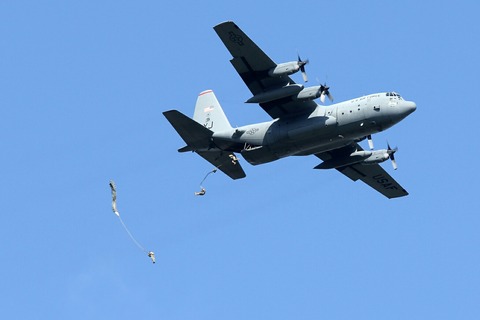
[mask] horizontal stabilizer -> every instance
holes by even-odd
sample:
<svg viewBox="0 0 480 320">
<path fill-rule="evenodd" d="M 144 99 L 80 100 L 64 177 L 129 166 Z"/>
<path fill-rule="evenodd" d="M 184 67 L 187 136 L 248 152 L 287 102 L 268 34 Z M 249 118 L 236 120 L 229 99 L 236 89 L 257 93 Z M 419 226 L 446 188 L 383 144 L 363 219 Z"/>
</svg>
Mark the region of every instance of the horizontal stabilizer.
<svg viewBox="0 0 480 320">
<path fill-rule="evenodd" d="M 227 152 L 217 149 L 218 150 L 201 151 L 197 153 L 206 160 L 208 161 L 221 171 L 227 175 L 234 180 L 239 179 L 246 177 L 246 175 L 243 169 L 238 161 L 236 157 L 233 153 Z"/>
<path fill-rule="evenodd" d="M 185 147 L 179 150 L 179 152 L 189 151 L 204 150 L 208 150 L 210 146 L 211 139 L 213 132 L 192 119 L 191 119 L 180 112 L 176 110 L 172 110 L 163 112 L 164 115 L 174 128 L 177 132 L 187 144 L 189 148 Z"/>
<path fill-rule="evenodd" d="M 163 113 L 167 119 L 182 138 L 188 145 L 177 150 L 180 152 L 194 151 L 217 168 L 233 179 L 238 179 L 246 177 L 246 175 L 234 153 L 223 151 L 211 144 L 211 139 L 213 132 L 197 122 L 176 110 L 171 110 Z"/>
<path fill-rule="evenodd" d="M 194 151 L 191 147 L 187 145 L 188 146 L 183 147 L 179 149 L 178 148 L 178 152 L 182 153 L 187 152 L 192 152 Z"/>
</svg>

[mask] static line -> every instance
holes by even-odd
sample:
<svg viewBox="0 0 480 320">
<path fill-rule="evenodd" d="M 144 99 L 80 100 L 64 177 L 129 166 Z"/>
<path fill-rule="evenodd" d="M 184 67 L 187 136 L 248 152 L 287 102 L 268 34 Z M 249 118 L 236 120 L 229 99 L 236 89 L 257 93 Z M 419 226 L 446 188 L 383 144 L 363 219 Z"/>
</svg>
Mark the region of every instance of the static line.
<svg viewBox="0 0 480 320">
<path fill-rule="evenodd" d="M 206 175 L 200 183 L 200 187 L 202 188 L 203 183 L 207 178 L 210 174 L 215 173 L 217 172 L 218 168 L 216 168 L 214 169 L 206 174 Z"/>
<path fill-rule="evenodd" d="M 202 196 L 206 194 L 206 190 L 203 186 L 204 181 L 205 181 L 210 174 L 215 173 L 217 172 L 218 168 L 219 167 L 217 167 L 212 170 L 213 171 L 208 172 L 200 183 L 200 190 L 201 191 L 193 193 L 197 196 Z"/>
<path fill-rule="evenodd" d="M 126 225 L 123 221 L 120 215 L 118 215 L 118 217 L 122 225 L 132 240 L 136 245 L 139 249 L 146 253 L 148 253 L 148 252 L 134 237 L 129 230 Z"/>
</svg>

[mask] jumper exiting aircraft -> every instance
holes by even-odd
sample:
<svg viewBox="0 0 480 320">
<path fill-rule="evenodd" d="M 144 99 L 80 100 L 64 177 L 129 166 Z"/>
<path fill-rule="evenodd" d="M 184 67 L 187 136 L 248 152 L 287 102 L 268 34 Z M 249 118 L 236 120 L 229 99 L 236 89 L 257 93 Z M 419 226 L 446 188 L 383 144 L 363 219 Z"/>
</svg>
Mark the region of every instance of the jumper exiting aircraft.
<svg viewBox="0 0 480 320">
<path fill-rule="evenodd" d="M 187 144 L 179 152 L 194 151 L 234 180 L 246 177 L 235 153 L 240 153 L 246 161 L 253 165 L 268 163 L 285 157 L 313 155 L 324 161 L 314 169 L 335 169 L 354 181 L 361 180 L 388 198 L 394 198 L 408 195 L 407 191 L 396 182 L 379 164 L 389 159 L 396 170 L 394 153 L 398 150 L 389 148 L 374 151 L 371 135 L 386 130 L 399 122 L 416 110 L 416 103 L 405 100 L 395 92 L 378 93 L 327 106 L 319 105 L 313 100 L 319 98 L 323 104 L 325 97 L 333 100 L 327 85 L 306 87 L 293 81 L 288 75 L 301 71 L 305 83 L 307 79 L 304 65 L 309 62 L 300 60 L 278 64 L 274 63 L 234 22 L 225 22 L 213 27 L 233 57 L 231 63 L 252 93 L 246 103 L 258 103 L 274 120 L 232 128 L 213 92 L 209 90 L 200 93 L 195 108 L 193 120 L 176 110 L 167 111 L 163 114 Z M 369 150 L 364 150 L 357 142 L 368 139 Z"/>
</svg>

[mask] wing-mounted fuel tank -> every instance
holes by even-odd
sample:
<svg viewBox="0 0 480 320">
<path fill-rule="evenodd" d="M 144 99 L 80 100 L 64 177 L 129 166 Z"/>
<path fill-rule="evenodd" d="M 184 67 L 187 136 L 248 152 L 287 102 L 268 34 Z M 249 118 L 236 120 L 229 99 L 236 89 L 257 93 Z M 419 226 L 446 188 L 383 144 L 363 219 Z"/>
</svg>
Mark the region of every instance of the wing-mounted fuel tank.
<svg viewBox="0 0 480 320">
<path fill-rule="evenodd" d="M 256 95 L 247 100 L 246 103 L 262 103 L 276 100 L 295 95 L 299 94 L 304 88 L 304 86 L 299 84 L 288 85 L 275 89 L 270 90 Z"/>
<path fill-rule="evenodd" d="M 284 98 L 291 97 L 292 100 L 297 101 L 307 101 L 316 99 L 322 96 L 322 94 L 324 87 L 322 86 L 314 86 L 305 88 L 303 85 L 297 84 L 290 84 L 283 87 L 278 88 L 263 92 L 252 97 L 247 100 L 246 103 L 263 103 L 278 100 Z"/>
<path fill-rule="evenodd" d="M 322 162 L 322 163 L 315 167 L 315 169 L 332 169 L 363 162 L 367 159 L 372 156 L 372 152 L 370 151 L 365 151 L 361 150 L 363 151 L 356 151 L 352 153 L 351 154 L 341 158 L 335 158 Z"/>
</svg>

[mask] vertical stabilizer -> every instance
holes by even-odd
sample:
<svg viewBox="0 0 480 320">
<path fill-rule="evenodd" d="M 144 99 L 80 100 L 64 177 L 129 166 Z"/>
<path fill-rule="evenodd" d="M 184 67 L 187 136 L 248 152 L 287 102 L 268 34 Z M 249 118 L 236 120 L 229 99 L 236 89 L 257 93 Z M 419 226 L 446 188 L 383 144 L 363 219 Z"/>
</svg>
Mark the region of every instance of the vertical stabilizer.
<svg viewBox="0 0 480 320">
<path fill-rule="evenodd" d="M 208 129 L 217 132 L 226 131 L 232 129 L 232 128 L 228 120 L 215 95 L 212 90 L 207 90 L 200 93 L 197 100 L 194 113 L 193 119 Z"/>
</svg>

